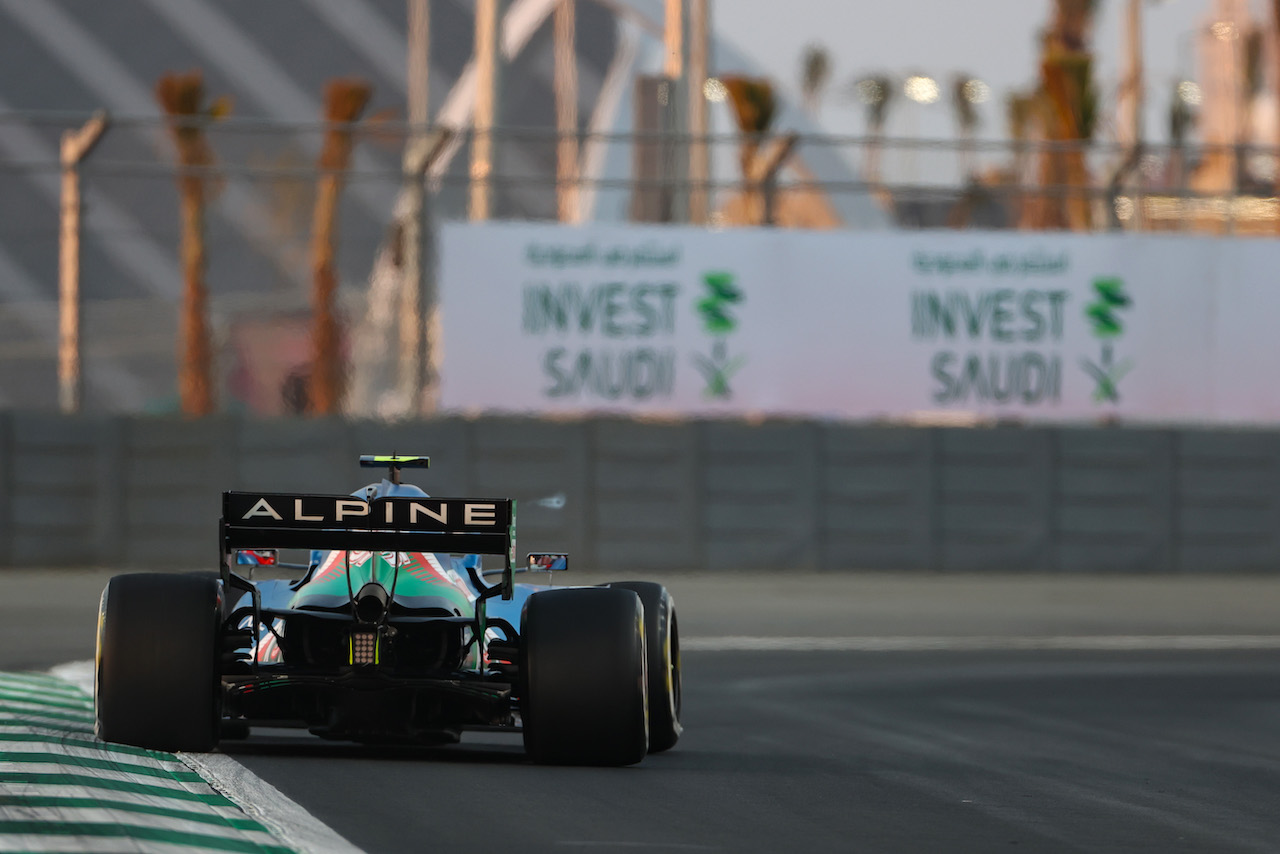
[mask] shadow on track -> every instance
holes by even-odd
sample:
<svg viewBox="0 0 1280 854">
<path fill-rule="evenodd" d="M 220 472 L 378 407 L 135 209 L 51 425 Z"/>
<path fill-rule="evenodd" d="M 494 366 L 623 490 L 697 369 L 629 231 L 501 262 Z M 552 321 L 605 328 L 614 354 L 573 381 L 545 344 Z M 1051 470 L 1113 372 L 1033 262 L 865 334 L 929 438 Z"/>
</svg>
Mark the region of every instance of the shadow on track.
<svg viewBox="0 0 1280 854">
<path fill-rule="evenodd" d="M 518 740 L 500 736 L 490 741 L 472 741 L 464 737 L 463 743 L 437 746 L 410 744 L 363 744 L 355 742 L 329 741 L 311 735 L 277 730 L 251 735 L 247 740 L 224 740 L 219 747 L 221 752 L 234 758 L 254 756 L 386 761 L 412 763 L 455 763 L 514 766 L 531 764 Z"/>
</svg>

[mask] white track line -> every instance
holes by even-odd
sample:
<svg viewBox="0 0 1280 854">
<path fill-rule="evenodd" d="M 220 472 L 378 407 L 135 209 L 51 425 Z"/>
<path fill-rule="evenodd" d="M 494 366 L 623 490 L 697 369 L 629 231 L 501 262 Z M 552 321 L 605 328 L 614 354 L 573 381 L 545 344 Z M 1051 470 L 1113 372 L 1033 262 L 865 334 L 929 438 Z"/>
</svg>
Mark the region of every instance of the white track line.
<svg viewBox="0 0 1280 854">
<path fill-rule="evenodd" d="M 1213 635 L 1185 636 L 1092 635 L 1088 636 L 930 636 L 769 637 L 751 636 L 690 637 L 680 640 L 683 651 L 784 651 L 805 652 L 828 651 L 873 652 L 1038 650 L 1091 651 L 1170 651 L 1263 650 L 1280 649 L 1280 635 Z"/>
<path fill-rule="evenodd" d="M 360 854 L 360 850 L 273 786 L 260 778 L 229 756 L 216 753 L 207 754 L 177 753 L 177 758 L 199 775 L 215 790 L 233 802 L 248 816 L 266 826 L 279 840 L 303 854 Z M 92 695 L 93 689 L 94 661 L 79 661 L 52 668 L 50 674 L 75 685 Z"/>
</svg>

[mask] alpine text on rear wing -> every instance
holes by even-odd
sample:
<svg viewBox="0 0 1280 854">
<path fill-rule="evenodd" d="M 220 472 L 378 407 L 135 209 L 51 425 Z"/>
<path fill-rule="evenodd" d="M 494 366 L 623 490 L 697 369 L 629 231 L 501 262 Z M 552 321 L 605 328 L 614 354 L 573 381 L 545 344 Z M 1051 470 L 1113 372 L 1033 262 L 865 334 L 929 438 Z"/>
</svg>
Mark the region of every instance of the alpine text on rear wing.
<svg viewBox="0 0 1280 854">
<path fill-rule="evenodd" d="M 224 554 L 236 549 L 297 548 L 335 550 L 442 552 L 507 556 L 509 566 L 514 562 L 515 532 L 515 501 L 511 499 L 402 497 L 378 498 L 371 502 L 348 495 L 241 492 L 224 492 L 221 537 Z"/>
</svg>

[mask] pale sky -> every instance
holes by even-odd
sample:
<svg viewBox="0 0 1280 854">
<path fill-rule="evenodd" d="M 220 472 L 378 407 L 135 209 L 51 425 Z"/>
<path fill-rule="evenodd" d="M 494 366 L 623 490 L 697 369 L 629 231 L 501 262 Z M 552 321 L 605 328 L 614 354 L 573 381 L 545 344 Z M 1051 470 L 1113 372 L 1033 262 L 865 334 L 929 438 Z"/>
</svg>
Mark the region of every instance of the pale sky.
<svg viewBox="0 0 1280 854">
<path fill-rule="evenodd" d="M 832 79 L 821 117 L 827 132 L 859 135 L 865 132 L 863 108 L 847 94 L 848 82 L 869 73 L 887 71 L 900 79 L 917 70 L 947 83 L 959 71 L 979 77 L 992 85 L 993 97 L 982 109 L 984 121 L 980 137 L 1005 138 L 1004 102 L 1010 90 L 1029 88 L 1035 82 L 1037 33 L 1049 19 L 1051 0 L 713 0 L 716 31 L 762 64 L 778 84 L 798 93 L 800 60 L 806 45 L 816 41 L 826 46 L 834 59 Z M 1167 113 L 1172 86 L 1182 75 L 1195 75 L 1193 32 L 1207 21 L 1214 0 L 1165 0 L 1145 4 L 1146 137 L 1155 142 L 1167 141 Z M 1107 116 L 1113 114 L 1126 0 L 1103 0 L 1093 47 L 1100 66 L 1095 71 Z M 955 129 L 950 107 L 945 101 L 924 108 L 898 98 L 887 131 L 890 135 L 952 138 Z M 1256 16 L 1263 17 L 1268 4 L 1260 0 L 1250 0 Z M 1111 137 L 1105 129 L 1099 139 Z"/>
</svg>

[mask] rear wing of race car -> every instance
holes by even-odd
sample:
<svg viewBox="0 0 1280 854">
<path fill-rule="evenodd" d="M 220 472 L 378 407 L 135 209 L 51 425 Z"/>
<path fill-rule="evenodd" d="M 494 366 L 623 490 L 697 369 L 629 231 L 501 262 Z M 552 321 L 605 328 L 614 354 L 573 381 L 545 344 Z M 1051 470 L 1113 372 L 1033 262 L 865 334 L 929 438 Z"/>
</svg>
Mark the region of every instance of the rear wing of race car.
<svg viewBox="0 0 1280 854">
<path fill-rule="evenodd" d="M 504 555 L 503 598 L 511 588 L 514 565 L 516 502 L 511 499 L 400 497 L 379 498 L 370 502 L 348 495 L 241 492 L 224 492 L 220 536 L 223 564 L 228 567 L 235 550 L 293 548 L 330 550 L 420 552 Z"/>
</svg>

